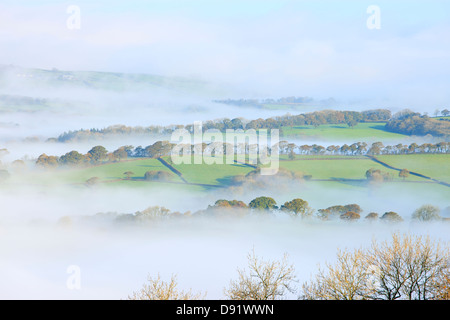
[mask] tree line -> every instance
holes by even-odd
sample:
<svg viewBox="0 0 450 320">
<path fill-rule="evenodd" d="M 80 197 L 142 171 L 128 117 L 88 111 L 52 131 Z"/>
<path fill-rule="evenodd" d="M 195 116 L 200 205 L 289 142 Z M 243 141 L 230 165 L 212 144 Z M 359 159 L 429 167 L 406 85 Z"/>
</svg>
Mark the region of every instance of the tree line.
<svg viewBox="0 0 450 320">
<path fill-rule="evenodd" d="M 149 207 L 144 210 L 133 213 L 118 213 L 114 212 L 104 213 L 98 213 L 92 218 L 108 217 L 114 221 L 121 222 L 153 222 L 162 219 L 190 217 L 209 217 L 232 216 L 241 217 L 249 215 L 255 216 L 270 216 L 287 215 L 293 218 L 306 219 L 316 219 L 322 221 L 357 221 L 362 218 L 366 221 L 372 222 L 377 221 L 392 223 L 404 221 L 404 217 L 393 211 L 388 211 L 381 214 L 374 212 L 370 212 L 363 216 L 364 210 L 357 204 L 335 205 L 316 210 L 309 205 L 308 201 L 300 198 L 296 198 L 285 202 L 279 205 L 274 198 L 266 196 L 260 196 L 253 199 L 248 203 L 240 200 L 235 200 L 219 199 L 212 205 L 194 212 L 188 211 L 183 213 L 178 211 L 172 211 L 164 207 L 156 206 Z M 425 204 L 413 211 L 410 215 L 411 221 L 426 222 L 449 222 L 450 218 L 443 217 L 441 214 L 450 214 L 450 206 L 442 210 L 436 206 L 429 204 Z"/>
<path fill-rule="evenodd" d="M 267 118 L 261 118 L 249 120 L 241 117 L 231 119 L 225 118 L 205 121 L 201 124 L 203 132 L 210 129 L 214 129 L 224 132 L 228 129 L 236 130 L 261 129 L 278 129 L 283 135 L 283 127 L 289 127 L 309 125 L 316 127 L 328 124 L 345 124 L 352 128 L 363 122 L 378 122 L 385 123 L 385 130 L 408 135 L 416 135 L 420 136 L 429 135 L 441 137 L 448 137 L 450 133 L 450 119 L 445 118 L 431 118 L 427 115 L 414 112 L 408 109 L 403 110 L 393 115 L 389 109 L 374 109 L 362 111 L 348 111 L 324 110 L 294 115 L 289 114 Z M 165 126 L 153 125 L 145 127 L 139 126 L 114 125 L 101 129 L 83 129 L 65 132 L 56 138 L 51 138 L 46 141 L 57 142 L 80 141 L 95 139 L 102 139 L 109 136 L 126 135 L 139 135 L 168 136 L 178 129 L 185 129 L 191 133 L 195 132 L 192 124 L 184 125 L 174 124 Z M 448 109 L 443 109 L 440 114 L 449 115 Z"/>
<path fill-rule="evenodd" d="M 450 152 L 450 142 L 426 143 L 421 144 L 413 143 L 407 145 L 403 144 L 389 145 L 385 145 L 381 142 L 374 142 L 370 146 L 364 142 L 357 142 L 352 144 L 334 145 L 324 146 L 316 144 L 308 145 L 299 145 L 286 141 L 281 141 L 274 146 L 280 155 L 288 155 L 290 160 L 294 160 L 297 155 L 338 155 L 347 156 L 370 155 L 382 155 L 435 153 L 446 154 Z M 157 158 L 171 155 L 172 149 L 176 144 L 171 143 L 167 141 L 158 141 L 145 147 L 139 146 L 135 147 L 130 145 L 122 146 L 115 150 L 110 152 L 104 147 L 100 145 L 94 147 L 85 154 L 80 153 L 75 150 L 69 152 L 59 157 L 53 155 L 41 154 L 35 162 L 37 166 L 50 168 L 62 165 L 74 166 L 99 164 L 109 162 L 115 162 L 125 160 L 129 158 Z M 231 150 L 235 154 L 248 154 L 250 150 L 254 150 L 253 146 L 247 143 L 228 146 L 227 142 L 220 146 L 215 143 L 203 143 L 199 146 L 195 145 L 191 145 L 184 149 L 190 154 L 194 154 L 200 148 L 204 151 L 208 148 L 210 148 L 211 155 L 221 154 L 217 150 L 222 151 L 226 156 L 227 150 Z M 273 151 L 270 147 L 268 151 Z"/>
<path fill-rule="evenodd" d="M 430 135 L 438 137 L 450 137 L 450 119 L 444 118 L 431 118 L 426 115 L 422 115 L 407 109 L 394 115 L 392 119 L 386 123 L 385 130 L 408 135 L 414 135 L 421 136 Z M 450 113 L 446 108 L 441 112 L 444 116 L 448 116 Z"/>
<path fill-rule="evenodd" d="M 359 111 L 346 111 L 324 110 L 295 115 L 288 114 L 281 116 L 272 117 L 265 119 L 261 118 L 250 120 L 240 117 L 231 119 L 225 118 L 206 121 L 202 123 L 202 130 L 215 129 L 224 132 L 228 129 L 238 130 L 257 129 L 278 129 L 282 130 L 282 127 L 289 127 L 305 125 L 312 125 L 316 127 L 326 124 L 346 124 L 352 127 L 356 125 L 360 122 L 387 122 L 391 117 L 391 112 L 386 109 L 376 109 L 357 112 Z M 107 136 L 124 135 L 159 135 L 163 136 L 172 134 L 176 129 L 185 129 L 192 133 L 194 129 L 192 124 L 186 125 L 173 125 L 163 126 L 153 125 L 145 127 L 137 126 L 114 125 L 101 129 L 83 129 L 65 132 L 56 138 L 51 138 L 47 141 L 59 142 L 78 141 L 93 139 L 100 139 Z"/>
</svg>

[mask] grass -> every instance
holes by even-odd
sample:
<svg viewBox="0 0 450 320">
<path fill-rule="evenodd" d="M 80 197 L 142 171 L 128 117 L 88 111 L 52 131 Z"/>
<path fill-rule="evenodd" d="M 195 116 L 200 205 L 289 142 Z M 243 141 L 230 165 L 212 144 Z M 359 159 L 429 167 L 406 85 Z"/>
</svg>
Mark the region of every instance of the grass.
<svg viewBox="0 0 450 320">
<path fill-rule="evenodd" d="M 125 183 L 130 185 L 143 178 L 146 171 L 165 171 L 170 173 L 173 182 L 183 182 L 180 178 L 163 165 L 156 159 L 139 159 L 137 160 L 113 163 L 111 163 L 85 168 L 74 168 L 72 169 L 60 168 L 53 170 L 37 172 L 32 173 L 30 177 L 34 183 L 47 185 L 64 184 L 80 184 L 84 183 L 89 179 L 93 177 L 98 177 L 102 182 L 106 182 L 123 183 L 116 180 L 125 178 L 124 172 L 129 171 L 135 172 L 130 181 L 124 181 Z"/>
<path fill-rule="evenodd" d="M 366 179 L 365 174 L 366 171 L 371 168 L 379 169 L 383 171 L 391 173 L 397 176 L 397 171 L 388 169 L 368 159 L 340 160 L 327 160 L 334 157 L 343 158 L 338 156 L 327 156 L 325 160 L 321 160 L 322 157 L 318 155 L 317 160 L 304 160 L 297 156 L 297 160 L 287 161 L 280 161 L 280 167 L 288 170 L 300 172 L 308 175 L 312 175 L 312 179 L 332 179 L 336 178 L 349 179 Z M 308 159 L 312 159 L 316 156 L 308 156 Z"/>
<path fill-rule="evenodd" d="M 182 179 L 156 159 L 138 159 L 128 161 L 106 164 L 88 168 L 64 169 L 30 172 L 23 175 L 12 175 L 11 183 L 23 184 L 25 180 L 32 185 L 52 186 L 63 185 L 73 185 L 74 187 L 85 188 L 84 184 L 89 178 L 98 177 L 107 187 L 146 188 L 154 188 L 169 187 L 174 190 L 190 190 L 194 192 L 202 192 L 206 190 L 218 190 L 207 185 L 227 186 L 233 176 L 247 174 L 255 168 L 241 164 L 183 164 L 173 165 L 182 175 L 189 184 L 184 183 Z M 280 168 L 311 175 L 313 181 L 306 182 L 306 185 L 321 183 L 329 189 L 349 190 L 362 189 L 367 186 L 365 173 L 368 169 L 373 168 L 390 173 L 394 182 L 400 182 L 404 179 L 398 177 L 398 171 L 387 168 L 367 158 L 335 156 L 301 156 L 297 155 L 294 161 L 279 161 Z M 450 182 L 450 168 L 449 155 L 390 155 L 388 156 L 378 156 L 379 159 L 395 167 L 408 169 L 443 181 Z M 149 182 L 142 179 L 146 171 L 159 170 L 171 173 L 171 182 Z M 427 182 L 426 179 L 410 175 L 406 180 L 412 182 Z M 126 171 L 131 171 L 135 173 L 130 180 L 124 180 Z M 430 184 L 420 184 L 416 188 L 429 188 Z M 408 184 L 401 183 L 402 188 Z M 287 159 L 284 154 L 281 159 Z M 443 185 L 439 188 L 448 188 Z"/>
<path fill-rule="evenodd" d="M 410 155 L 385 155 L 377 156 L 378 159 L 394 167 L 401 169 L 407 169 L 430 177 L 439 180 L 450 183 L 450 155 L 446 154 L 414 154 Z M 410 175 L 407 179 L 411 179 Z"/>
<path fill-rule="evenodd" d="M 226 164 L 226 161 L 224 159 L 223 164 L 201 164 L 203 165 L 195 164 L 193 160 L 190 164 L 183 164 L 173 165 L 173 167 L 180 171 L 185 179 L 191 183 L 207 184 L 216 185 L 226 185 L 231 177 L 237 175 L 242 174 L 246 174 L 254 169 L 254 168 L 241 164 Z"/>
<path fill-rule="evenodd" d="M 360 123 L 356 126 L 352 128 L 344 124 L 332 124 L 322 125 L 316 128 L 311 125 L 288 127 L 283 127 L 283 136 L 293 138 L 312 138 L 330 140 L 344 140 L 361 141 L 369 139 L 374 140 L 397 139 L 406 137 L 406 135 L 391 132 L 384 130 L 385 123 L 381 122 L 372 122 L 368 123 Z"/>
</svg>

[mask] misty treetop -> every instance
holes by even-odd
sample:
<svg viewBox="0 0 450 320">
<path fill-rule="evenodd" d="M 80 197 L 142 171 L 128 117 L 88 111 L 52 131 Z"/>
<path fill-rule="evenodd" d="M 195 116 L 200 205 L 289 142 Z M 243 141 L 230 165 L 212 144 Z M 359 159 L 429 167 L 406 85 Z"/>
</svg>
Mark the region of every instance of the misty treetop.
<svg viewBox="0 0 450 320">
<path fill-rule="evenodd" d="M 431 118 L 426 115 L 422 115 L 407 109 L 400 111 L 393 115 L 390 110 L 384 109 L 373 109 L 375 110 L 357 111 L 346 111 L 324 110 L 294 115 L 288 114 L 281 116 L 277 116 L 264 119 L 261 118 L 249 120 L 242 118 L 224 118 L 205 121 L 202 125 L 202 130 L 216 129 L 224 132 L 228 129 L 238 130 L 257 129 L 279 129 L 281 134 L 283 134 L 283 128 L 290 127 L 309 125 L 316 127 L 328 124 L 345 124 L 352 128 L 358 125 L 358 123 L 373 122 L 385 123 L 384 129 L 387 131 L 409 135 L 423 136 L 428 135 L 445 138 L 445 141 L 450 134 L 450 119 L 445 118 Z M 56 141 L 60 142 L 77 141 L 100 139 L 110 136 L 134 135 L 153 136 L 168 136 L 178 129 L 185 129 L 192 133 L 193 131 L 193 125 L 178 125 L 165 126 L 151 125 L 146 127 L 138 126 L 115 125 L 100 129 L 82 129 L 74 131 L 65 132 L 56 138 L 50 138 L 49 141 Z M 447 111 L 443 109 L 442 114 L 447 114 Z"/>
<path fill-rule="evenodd" d="M 332 145 L 324 146 L 316 144 L 308 145 L 299 145 L 284 140 L 273 146 L 277 147 L 280 155 L 289 155 L 289 160 L 295 160 L 297 155 L 330 155 L 334 156 L 338 155 L 349 156 L 376 155 L 411 154 L 435 153 L 446 154 L 450 153 L 450 142 L 426 143 L 421 144 L 413 143 L 406 145 L 401 143 L 394 145 L 385 145 L 381 142 L 374 142 L 370 146 L 364 142 L 356 142 L 350 145 L 346 144 L 340 145 Z M 81 165 L 99 164 L 120 161 L 133 158 L 155 158 L 171 156 L 172 148 L 176 145 L 167 141 L 158 141 L 153 144 L 145 147 L 140 146 L 134 147 L 130 145 L 120 147 L 113 152 L 109 152 L 102 146 L 96 146 L 89 150 L 87 154 L 82 154 L 75 150 L 69 152 L 59 157 L 53 155 L 41 154 L 35 162 L 37 166 L 49 168 L 54 168 L 60 165 L 76 166 Z M 250 145 L 247 143 L 243 146 L 239 145 L 230 147 L 225 143 L 222 145 L 225 156 L 228 150 L 236 154 L 248 153 Z M 193 155 L 197 149 L 195 145 L 192 145 L 186 149 L 189 154 Z M 216 148 L 215 143 L 202 143 L 201 148 L 204 151 L 208 146 Z M 407 177 L 406 171 L 400 177 Z"/>
<path fill-rule="evenodd" d="M 142 211 L 138 211 L 133 214 L 112 212 L 106 213 L 98 213 L 92 217 L 87 217 L 87 219 L 93 219 L 102 218 L 111 219 L 117 222 L 150 222 L 155 221 L 161 218 L 165 219 L 174 218 L 190 218 L 241 217 L 247 216 L 258 217 L 266 217 L 271 216 L 275 218 L 279 216 L 288 216 L 302 220 L 316 220 L 325 222 L 330 221 L 352 222 L 360 220 L 364 217 L 363 221 L 370 222 L 378 221 L 386 223 L 402 223 L 406 218 L 398 213 L 393 211 L 388 211 L 381 214 L 374 212 L 363 214 L 364 211 L 358 204 L 354 203 L 343 205 L 335 205 L 325 208 L 316 210 L 309 205 L 308 201 L 301 198 L 296 198 L 285 202 L 283 205 L 279 206 L 274 198 L 267 196 L 259 196 L 246 203 L 244 201 L 233 199 L 234 200 L 219 199 L 212 205 L 208 205 L 207 209 L 201 209 L 193 212 L 187 211 L 183 213 L 178 211 L 172 211 L 164 207 L 156 206 L 149 207 Z M 420 222 L 448 222 L 449 218 L 442 217 L 441 213 L 447 214 L 450 213 L 450 207 L 443 210 L 436 206 L 430 204 L 426 204 L 421 206 L 409 214 L 411 221 Z"/>
<path fill-rule="evenodd" d="M 306 125 L 318 126 L 326 124 L 347 124 L 352 127 L 356 125 L 360 122 L 387 122 L 391 117 L 391 111 L 384 109 L 375 109 L 360 112 L 356 111 L 346 111 L 324 110 L 295 115 L 287 114 L 283 116 L 272 117 L 265 119 L 260 118 L 251 120 L 237 117 L 232 119 L 226 118 L 205 121 L 202 125 L 202 130 L 215 129 L 222 131 L 229 129 L 237 130 L 238 129 L 281 129 L 287 127 Z M 100 139 L 107 136 L 128 135 L 157 135 L 162 136 L 169 135 L 177 129 L 185 129 L 192 133 L 193 131 L 193 124 L 183 125 L 178 124 L 166 126 L 152 125 L 146 127 L 138 126 L 133 127 L 122 125 L 117 125 L 111 126 L 101 129 L 82 129 L 63 133 L 58 138 L 49 140 L 59 142 L 78 141 L 96 139 Z"/>
</svg>

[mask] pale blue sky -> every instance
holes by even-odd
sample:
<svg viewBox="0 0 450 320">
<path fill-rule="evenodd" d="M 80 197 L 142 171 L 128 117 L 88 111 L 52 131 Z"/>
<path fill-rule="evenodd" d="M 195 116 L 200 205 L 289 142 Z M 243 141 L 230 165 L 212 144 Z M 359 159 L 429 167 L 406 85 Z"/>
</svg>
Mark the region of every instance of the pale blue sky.
<svg viewBox="0 0 450 320">
<path fill-rule="evenodd" d="M 355 0 L 347 1 L 325 0 L 294 1 L 272 0 L 227 0 L 75 1 L 3 0 L 0 4 L 0 64 L 12 64 L 32 67 L 153 73 L 167 75 L 195 76 L 213 80 L 230 82 L 249 89 L 275 96 L 284 94 L 363 99 L 367 98 L 425 104 L 433 98 L 433 104 L 448 104 L 450 97 L 450 0 L 421 1 L 391 0 L 377 1 Z M 66 25 L 68 15 L 66 10 L 69 5 L 79 5 L 81 12 L 81 30 L 69 30 Z M 380 6 L 381 30 L 369 30 L 366 25 L 369 15 L 366 11 L 369 5 Z"/>
</svg>

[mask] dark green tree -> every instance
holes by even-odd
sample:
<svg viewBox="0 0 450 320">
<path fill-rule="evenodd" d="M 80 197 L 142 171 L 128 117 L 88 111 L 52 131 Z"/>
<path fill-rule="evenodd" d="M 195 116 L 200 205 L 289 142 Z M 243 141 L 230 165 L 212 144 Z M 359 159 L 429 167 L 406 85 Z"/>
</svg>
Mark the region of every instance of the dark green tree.
<svg viewBox="0 0 450 320">
<path fill-rule="evenodd" d="M 283 204 L 280 209 L 284 211 L 290 212 L 297 216 L 305 217 L 311 215 L 313 211 L 309 206 L 308 202 L 302 199 L 298 198 L 296 198 Z"/>
<path fill-rule="evenodd" d="M 99 162 L 106 158 L 108 152 L 107 151 L 103 146 L 96 146 L 89 150 L 88 153 L 90 156 L 91 161 L 94 163 Z"/>
<path fill-rule="evenodd" d="M 264 210 L 268 210 L 277 209 L 276 202 L 273 198 L 269 197 L 261 196 L 263 197 L 258 197 L 254 199 L 249 203 L 249 207 L 253 209 Z"/>
<path fill-rule="evenodd" d="M 80 164 L 83 163 L 84 159 L 85 159 L 84 155 L 76 151 L 73 151 L 69 152 L 59 158 L 59 162 L 64 165 L 75 166 Z"/>
</svg>

